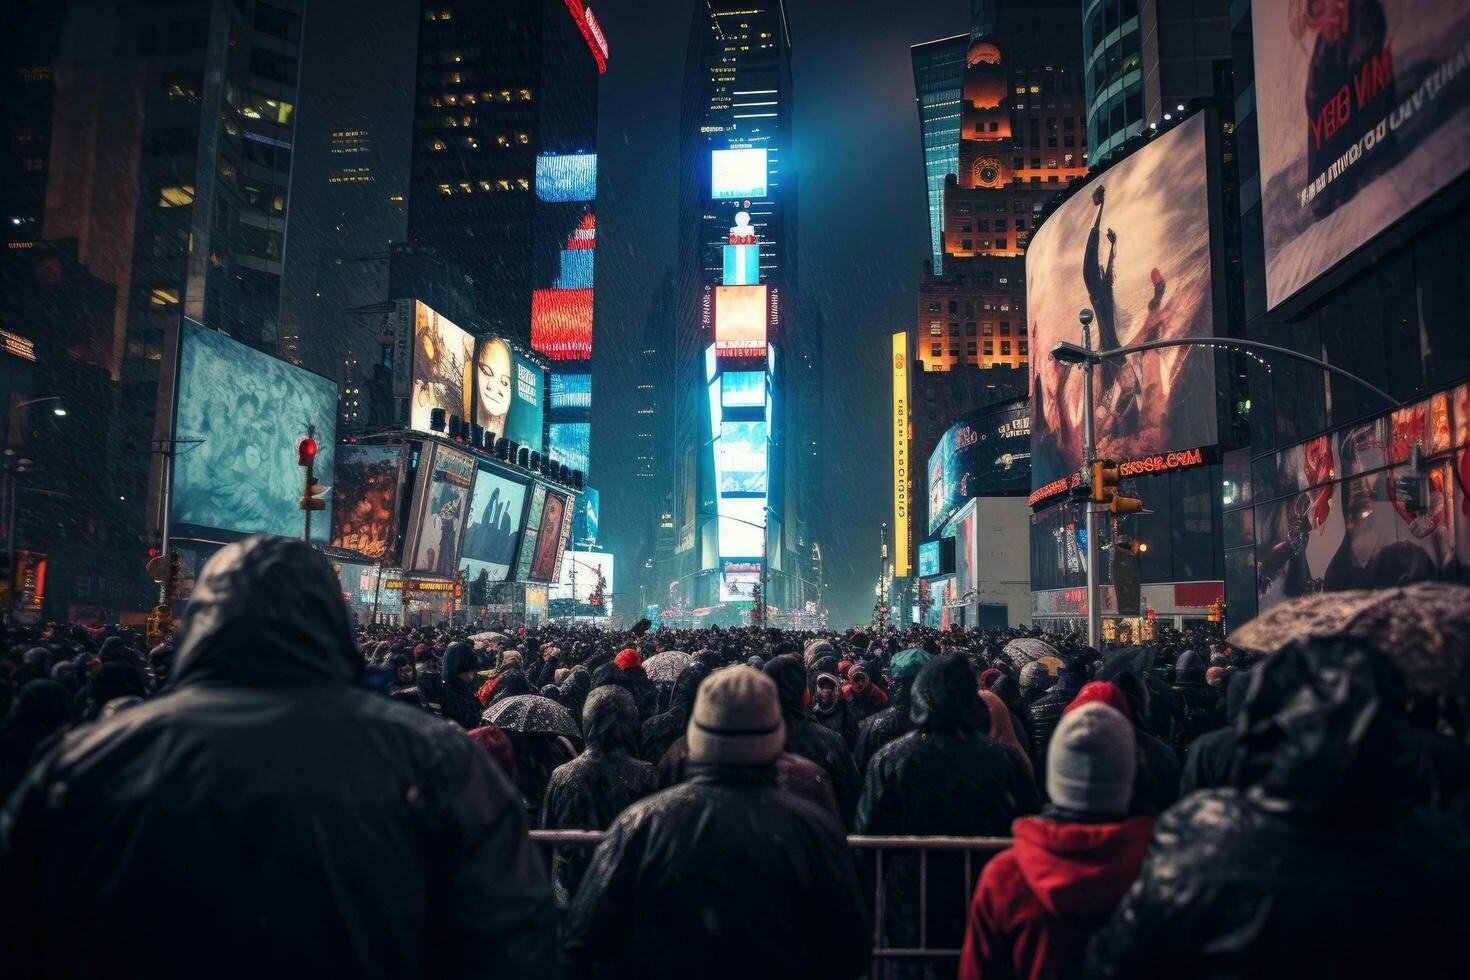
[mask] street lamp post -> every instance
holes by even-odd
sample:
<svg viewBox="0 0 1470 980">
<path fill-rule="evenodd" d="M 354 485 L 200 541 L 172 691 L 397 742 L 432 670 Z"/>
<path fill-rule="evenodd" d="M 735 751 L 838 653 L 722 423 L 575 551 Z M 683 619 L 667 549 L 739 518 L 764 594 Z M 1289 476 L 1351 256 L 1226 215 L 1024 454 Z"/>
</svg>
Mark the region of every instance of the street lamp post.
<svg viewBox="0 0 1470 980">
<path fill-rule="evenodd" d="M 1258 351 L 1302 362 L 1352 382 L 1376 395 L 1396 409 L 1404 404 L 1391 395 L 1352 373 L 1314 357 L 1286 348 L 1259 342 L 1228 338 L 1208 339 L 1185 338 L 1160 340 L 1102 351 L 1092 351 L 1090 339 L 1090 325 L 1093 319 L 1093 311 L 1084 307 L 1078 314 L 1082 329 L 1082 346 L 1063 341 L 1056 344 L 1050 350 L 1051 357 L 1065 364 L 1082 364 L 1084 374 L 1084 472 L 1088 472 L 1096 458 L 1094 423 L 1094 394 L 1092 382 L 1094 366 L 1106 360 L 1121 359 L 1132 354 L 1178 347 L 1197 347 L 1214 349 Z M 1099 599 L 1100 547 L 1095 531 L 1095 516 L 1101 506 L 1090 498 L 1086 509 L 1088 642 L 1094 649 L 1099 649 L 1101 622 Z"/>
</svg>

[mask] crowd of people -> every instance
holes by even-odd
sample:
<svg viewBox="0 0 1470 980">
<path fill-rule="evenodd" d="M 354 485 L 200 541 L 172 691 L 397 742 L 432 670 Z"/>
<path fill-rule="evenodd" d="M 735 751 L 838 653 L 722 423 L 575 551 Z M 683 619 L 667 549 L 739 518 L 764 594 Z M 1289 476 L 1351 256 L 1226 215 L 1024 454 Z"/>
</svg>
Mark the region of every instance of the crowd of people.
<svg viewBox="0 0 1470 980">
<path fill-rule="evenodd" d="M 1077 638 L 1014 630 L 868 628 L 817 634 L 758 628 L 618 631 L 554 624 L 493 634 L 450 629 L 353 626 L 328 562 L 298 541 L 260 536 L 225 548 L 202 570 L 176 637 L 149 650 L 127 630 L 11 629 L 0 640 L 5 680 L 0 685 L 0 954 L 12 976 L 285 975 L 583 977 L 1227 977 L 1453 973 L 1455 928 L 1470 908 L 1470 733 L 1463 697 L 1410 695 L 1389 651 L 1365 639 L 1315 638 L 1257 657 L 1213 637 L 1162 630 L 1150 644 L 1094 650 Z M 1010 838 L 999 852 L 889 852 L 881 863 L 846 836 Z M 527 837 L 529 829 L 603 831 L 599 844 L 544 850 Z M 875 934 L 887 949 L 961 949 L 959 957 L 903 958 L 872 974 Z"/>
</svg>

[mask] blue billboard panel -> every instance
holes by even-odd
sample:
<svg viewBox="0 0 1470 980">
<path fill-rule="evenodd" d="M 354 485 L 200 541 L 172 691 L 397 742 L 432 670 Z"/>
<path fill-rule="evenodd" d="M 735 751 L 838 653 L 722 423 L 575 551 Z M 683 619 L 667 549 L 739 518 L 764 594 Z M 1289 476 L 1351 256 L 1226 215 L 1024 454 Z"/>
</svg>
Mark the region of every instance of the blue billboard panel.
<svg viewBox="0 0 1470 980">
<path fill-rule="evenodd" d="M 517 542 L 527 490 L 527 486 L 487 469 L 480 469 L 475 476 L 461 551 L 461 572 L 467 572 L 470 581 L 478 581 L 483 573 L 487 582 L 501 582 L 509 579 L 517 554 Z"/>
<path fill-rule="evenodd" d="M 759 244 L 728 244 L 723 247 L 723 284 L 728 286 L 733 285 L 755 285 L 759 283 Z"/>
<path fill-rule="evenodd" d="M 935 541 L 921 543 L 918 548 L 918 576 L 923 577 L 928 577 L 940 574 L 940 543 Z"/>
<path fill-rule="evenodd" d="M 765 373 L 760 371 L 748 372 L 727 371 L 722 376 L 723 387 L 721 400 L 723 407 L 762 407 L 765 403 Z"/>
<path fill-rule="evenodd" d="M 337 386 L 332 381 L 270 356 L 190 320 L 183 321 L 174 434 L 178 440 L 200 440 L 198 444 L 182 448 L 174 460 L 171 514 L 174 524 L 243 534 L 262 533 L 300 537 L 304 516 L 299 508 L 304 472 L 298 464 L 297 447 L 312 423 L 318 448 L 314 470 L 319 483 L 330 484 L 334 477 Z M 329 496 L 328 509 L 313 520 L 313 541 L 328 542 L 332 526 Z"/>
<path fill-rule="evenodd" d="M 591 486 L 585 486 L 582 494 L 576 501 L 573 526 L 573 540 L 577 545 L 591 547 L 596 545 L 599 526 L 600 492 Z"/>
<path fill-rule="evenodd" d="M 596 195 L 597 171 L 597 156 L 594 152 L 573 154 L 544 154 L 537 157 L 535 184 L 537 197 L 544 202 L 574 202 L 593 201 Z"/>
<path fill-rule="evenodd" d="M 765 494 L 768 488 L 767 427 L 764 421 L 748 422 L 722 422 L 719 441 L 720 493 Z"/>
<path fill-rule="evenodd" d="M 557 373 L 552 374 L 550 380 L 550 407 L 553 411 L 561 409 L 589 409 L 591 402 L 592 379 L 589 373 Z"/>
<path fill-rule="evenodd" d="M 928 461 L 929 497 L 928 533 L 934 535 L 971 497 L 1025 495 L 1031 484 L 1030 417 L 1028 404 L 1023 401 L 1007 402 L 968 414 L 943 434 Z"/>
<path fill-rule="evenodd" d="M 559 273 L 553 285 L 557 289 L 590 289 L 594 287 L 594 271 L 596 250 L 592 248 L 562 249 L 559 254 Z"/>
<path fill-rule="evenodd" d="M 585 473 L 589 470 L 590 448 L 590 422 L 571 422 L 569 423 L 551 423 L 550 430 L 549 453 L 552 459 L 564 464 L 574 470 L 580 470 Z"/>
<path fill-rule="evenodd" d="M 763 148 L 716 150 L 712 151 L 712 198 L 719 200 L 763 197 L 768 193 L 767 173 L 767 150 Z"/>
</svg>

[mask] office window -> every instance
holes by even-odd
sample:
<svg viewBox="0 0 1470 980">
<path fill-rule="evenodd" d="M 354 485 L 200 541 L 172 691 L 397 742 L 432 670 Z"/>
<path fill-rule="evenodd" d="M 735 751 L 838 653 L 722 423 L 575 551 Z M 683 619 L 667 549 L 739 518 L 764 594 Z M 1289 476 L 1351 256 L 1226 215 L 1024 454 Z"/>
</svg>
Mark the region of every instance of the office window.
<svg viewBox="0 0 1470 980">
<path fill-rule="evenodd" d="M 988 357 L 992 357 L 994 353 L 993 346 L 993 342 L 989 341 L 983 341 L 983 354 Z"/>
<path fill-rule="evenodd" d="M 1001 352 L 1002 356 L 1010 356 L 1011 352 L 1011 343 L 1008 341 L 1001 341 Z"/>
<path fill-rule="evenodd" d="M 931 356 L 936 357 L 942 357 L 942 345 L 938 344 L 931 345 Z"/>
<path fill-rule="evenodd" d="M 1010 336 L 1010 329 L 1011 325 L 1009 321 L 1000 321 L 1000 336 Z"/>
<path fill-rule="evenodd" d="M 948 312 L 952 315 L 957 315 L 959 310 L 958 301 L 954 300 L 950 300 L 948 303 Z"/>
<path fill-rule="evenodd" d="M 959 336 L 960 329 L 958 322 L 951 322 L 949 325 L 949 336 Z"/>
<path fill-rule="evenodd" d="M 930 326 L 930 336 L 943 336 L 943 330 L 941 324 L 937 322 L 932 322 Z"/>
<path fill-rule="evenodd" d="M 974 322 L 965 322 L 965 335 L 970 337 L 977 336 L 977 324 Z"/>
</svg>

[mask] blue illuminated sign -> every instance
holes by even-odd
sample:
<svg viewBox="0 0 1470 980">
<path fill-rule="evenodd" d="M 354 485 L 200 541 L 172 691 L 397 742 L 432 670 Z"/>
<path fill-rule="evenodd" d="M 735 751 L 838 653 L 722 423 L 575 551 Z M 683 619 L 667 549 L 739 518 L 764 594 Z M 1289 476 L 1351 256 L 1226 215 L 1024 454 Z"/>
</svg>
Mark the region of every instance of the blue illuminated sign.
<svg viewBox="0 0 1470 980">
<path fill-rule="evenodd" d="M 761 198 L 768 194 L 767 173 L 767 150 L 763 148 L 739 149 L 718 150 L 712 151 L 712 166 L 711 197 L 717 200 L 753 198 Z"/>
<path fill-rule="evenodd" d="M 595 199 L 597 178 L 597 156 L 594 152 L 574 154 L 545 154 L 537 157 L 536 168 L 536 195 L 542 202 L 571 202 L 590 201 Z"/>
<path fill-rule="evenodd" d="M 723 387 L 722 402 L 723 407 L 763 407 L 765 403 L 765 374 L 761 372 L 733 372 L 727 371 L 722 376 Z"/>
<path fill-rule="evenodd" d="M 940 574 L 941 561 L 940 556 L 940 541 L 920 543 L 918 550 L 918 573 L 920 577 L 928 577 Z"/>
<path fill-rule="evenodd" d="M 591 374 L 572 374 L 552 373 L 550 380 L 550 406 L 551 410 L 564 409 L 590 409 L 592 386 Z"/>
<path fill-rule="evenodd" d="M 571 423 L 553 423 L 549 426 L 550 432 L 549 451 L 552 458 L 574 470 L 588 471 L 590 455 L 590 422 L 573 422 Z"/>
<path fill-rule="evenodd" d="M 723 285 L 759 285 L 759 245 L 755 244 L 723 245 Z"/>
</svg>

